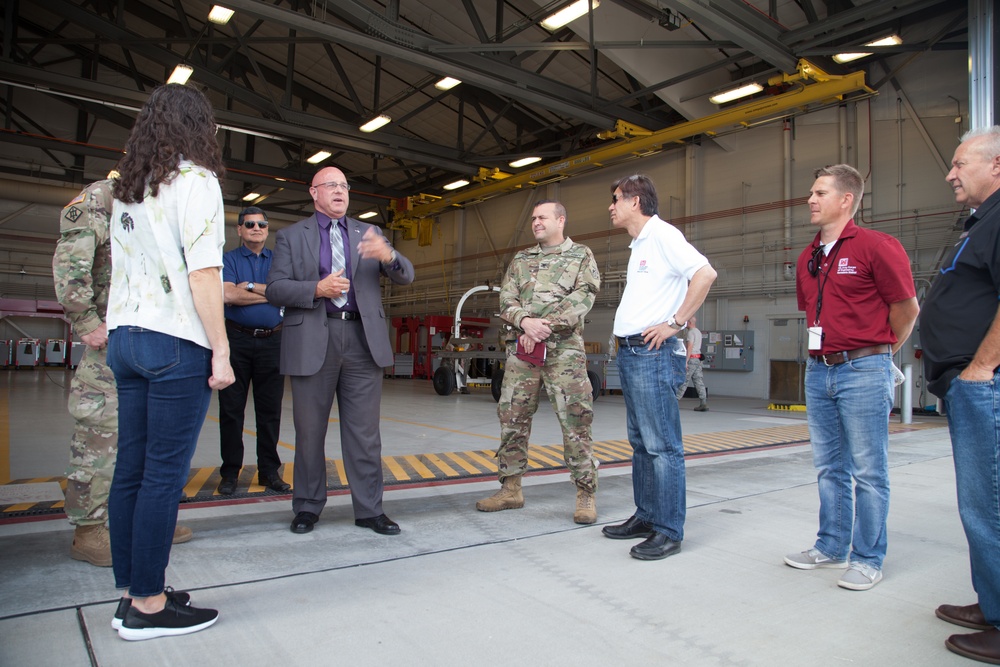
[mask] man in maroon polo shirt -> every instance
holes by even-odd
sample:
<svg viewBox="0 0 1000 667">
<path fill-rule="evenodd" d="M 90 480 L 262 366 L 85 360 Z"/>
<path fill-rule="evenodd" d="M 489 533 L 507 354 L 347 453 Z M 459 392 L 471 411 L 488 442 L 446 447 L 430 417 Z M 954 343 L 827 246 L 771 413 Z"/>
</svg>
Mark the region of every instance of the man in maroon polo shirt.
<svg viewBox="0 0 1000 667">
<path fill-rule="evenodd" d="M 858 172 L 848 165 L 836 165 L 817 170 L 809 201 L 811 223 L 819 228 L 818 234 L 797 260 L 796 283 L 799 308 L 807 314 L 809 354 L 805 379 L 807 416 L 820 497 L 819 530 L 814 547 L 784 557 L 785 564 L 798 569 L 847 568 L 837 585 L 850 590 L 868 590 L 882 580 L 882 565 L 887 546 L 886 523 L 889 503 L 888 450 L 888 418 L 893 402 L 893 355 L 909 336 L 919 311 L 908 257 L 899 242 L 890 235 L 856 226 L 852 218 L 860 206 L 865 181 Z"/>
</svg>

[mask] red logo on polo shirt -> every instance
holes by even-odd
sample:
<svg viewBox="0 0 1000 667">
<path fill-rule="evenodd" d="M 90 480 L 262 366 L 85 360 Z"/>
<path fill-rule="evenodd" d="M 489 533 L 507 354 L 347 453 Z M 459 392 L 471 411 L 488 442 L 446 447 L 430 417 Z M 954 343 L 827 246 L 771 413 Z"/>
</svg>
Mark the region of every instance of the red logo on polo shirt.
<svg viewBox="0 0 1000 667">
<path fill-rule="evenodd" d="M 849 258 L 839 258 L 838 263 L 837 274 L 845 274 L 852 275 L 857 274 L 857 267 L 850 264 Z"/>
<path fill-rule="evenodd" d="M 649 273 L 649 266 L 647 265 L 647 261 L 643 259 L 644 260 L 640 260 L 639 267 L 638 265 L 637 273 Z"/>
</svg>

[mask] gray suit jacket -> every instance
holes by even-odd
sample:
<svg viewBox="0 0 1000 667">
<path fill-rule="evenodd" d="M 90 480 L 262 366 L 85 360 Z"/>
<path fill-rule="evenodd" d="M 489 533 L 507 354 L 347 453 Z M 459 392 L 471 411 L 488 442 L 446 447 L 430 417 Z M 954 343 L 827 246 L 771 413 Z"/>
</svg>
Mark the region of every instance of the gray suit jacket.
<svg viewBox="0 0 1000 667">
<path fill-rule="evenodd" d="M 319 279 L 319 228 L 317 217 L 313 215 L 277 233 L 271 269 L 265 294 L 270 304 L 285 308 L 280 355 L 280 371 L 284 375 L 307 376 L 319 372 L 325 362 L 328 320 L 324 300 L 315 297 L 315 289 Z M 413 264 L 397 251 L 397 262 L 391 267 L 384 266 L 375 259 L 360 259 L 356 246 L 370 227 L 382 235 L 378 227 L 347 217 L 351 254 L 352 282 L 367 342 L 375 363 L 382 367 L 392 366 L 393 358 L 381 297 L 379 278 L 384 273 L 396 284 L 410 284 L 414 278 Z"/>
</svg>

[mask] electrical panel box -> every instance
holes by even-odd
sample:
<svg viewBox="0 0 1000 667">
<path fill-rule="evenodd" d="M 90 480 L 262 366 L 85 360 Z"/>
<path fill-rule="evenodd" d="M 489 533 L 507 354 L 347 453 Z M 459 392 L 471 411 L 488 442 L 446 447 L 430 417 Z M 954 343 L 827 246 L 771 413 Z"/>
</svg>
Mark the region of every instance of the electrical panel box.
<svg viewBox="0 0 1000 667">
<path fill-rule="evenodd" d="M 746 330 L 703 331 L 702 350 L 703 370 L 753 372 L 754 360 L 754 331 Z"/>
</svg>

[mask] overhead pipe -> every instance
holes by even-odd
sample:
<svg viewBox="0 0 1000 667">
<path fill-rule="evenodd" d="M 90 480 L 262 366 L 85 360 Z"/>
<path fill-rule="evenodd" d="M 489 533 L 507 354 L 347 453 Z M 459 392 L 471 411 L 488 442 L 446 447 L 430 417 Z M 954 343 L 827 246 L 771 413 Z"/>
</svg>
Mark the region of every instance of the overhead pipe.
<svg viewBox="0 0 1000 667">
<path fill-rule="evenodd" d="M 792 198 L 792 142 L 791 119 L 786 117 L 783 121 L 783 200 L 787 202 Z M 792 259 L 792 226 L 793 222 L 792 207 L 786 205 L 783 216 L 783 251 L 784 255 L 783 270 L 783 280 L 795 280 L 795 269 Z"/>
</svg>

